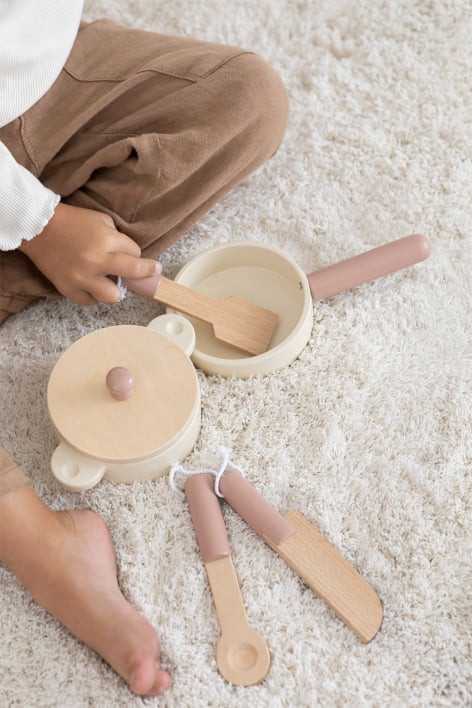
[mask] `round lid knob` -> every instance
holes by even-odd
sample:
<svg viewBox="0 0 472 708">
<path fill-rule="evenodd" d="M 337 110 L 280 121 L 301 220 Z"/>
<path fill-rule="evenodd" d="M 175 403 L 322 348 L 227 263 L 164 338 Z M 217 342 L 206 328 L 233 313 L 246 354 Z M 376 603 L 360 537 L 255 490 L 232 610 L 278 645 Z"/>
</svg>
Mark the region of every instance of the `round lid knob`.
<svg viewBox="0 0 472 708">
<path fill-rule="evenodd" d="M 138 461 L 160 453 L 186 432 L 200 410 L 200 394 L 196 372 L 190 360 L 183 350 L 168 338 L 146 327 L 130 325 L 118 325 L 95 331 L 78 340 L 63 353 L 54 367 L 49 380 L 47 398 L 50 417 L 59 436 L 82 454 L 105 462 Z"/>
<path fill-rule="evenodd" d="M 119 366 L 111 369 L 107 374 L 105 382 L 113 398 L 119 401 L 124 401 L 129 399 L 132 393 L 134 381 L 132 374 L 126 367 Z"/>
</svg>

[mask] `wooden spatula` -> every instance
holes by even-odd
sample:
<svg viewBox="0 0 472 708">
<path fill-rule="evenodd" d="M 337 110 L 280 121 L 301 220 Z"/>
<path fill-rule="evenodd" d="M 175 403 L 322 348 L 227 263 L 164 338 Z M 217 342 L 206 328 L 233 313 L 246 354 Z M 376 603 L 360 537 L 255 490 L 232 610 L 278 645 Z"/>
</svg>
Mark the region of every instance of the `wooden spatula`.
<svg viewBox="0 0 472 708">
<path fill-rule="evenodd" d="M 123 279 L 123 283 L 129 290 L 145 297 L 152 298 L 181 312 L 211 324 L 213 327 L 215 338 L 249 354 L 256 355 L 264 353 L 268 348 L 278 320 L 278 314 L 235 296 L 231 296 L 224 300 L 220 300 L 210 297 L 162 276 L 154 276 L 141 279 Z"/>
<path fill-rule="evenodd" d="M 188 477 L 184 487 L 201 553 L 206 569 L 221 630 L 221 636 L 217 649 L 217 665 L 223 677 L 235 685 L 247 686 L 255 684 L 263 680 L 270 668 L 270 655 L 266 642 L 256 630 L 249 626 L 231 556 L 225 527 L 219 501 L 213 490 L 213 478 L 208 474 L 203 473 Z"/>
<path fill-rule="evenodd" d="M 378 596 L 375 591 L 347 560 L 297 511 L 292 511 L 282 516 L 260 495 L 258 491 L 237 472 L 230 469 L 222 476 L 219 486 L 224 498 L 239 514 L 283 559 L 338 616 L 347 625 L 366 643 L 373 639 L 381 624 L 383 615 L 382 606 Z"/>
</svg>

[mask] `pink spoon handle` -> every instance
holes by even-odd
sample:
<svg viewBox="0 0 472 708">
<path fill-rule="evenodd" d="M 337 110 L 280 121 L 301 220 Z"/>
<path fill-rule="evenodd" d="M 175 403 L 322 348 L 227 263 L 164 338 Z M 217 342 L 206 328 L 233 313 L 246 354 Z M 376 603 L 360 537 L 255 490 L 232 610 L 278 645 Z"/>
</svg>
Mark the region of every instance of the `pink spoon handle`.
<svg viewBox="0 0 472 708">
<path fill-rule="evenodd" d="M 425 236 L 418 234 L 413 234 L 368 251 L 352 258 L 311 273 L 307 275 L 312 295 L 315 300 L 324 299 L 414 264 L 427 258 L 430 253 L 430 243 Z"/>
<path fill-rule="evenodd" d="M 203 473 L 186 478 L 184 489 L 188 502 L 194 527 L 202 558 L 205 564 L 231 555 L 225 526 L 219 500 L 214 492 L 213 479 L 209 474 Z"/>
</svg>

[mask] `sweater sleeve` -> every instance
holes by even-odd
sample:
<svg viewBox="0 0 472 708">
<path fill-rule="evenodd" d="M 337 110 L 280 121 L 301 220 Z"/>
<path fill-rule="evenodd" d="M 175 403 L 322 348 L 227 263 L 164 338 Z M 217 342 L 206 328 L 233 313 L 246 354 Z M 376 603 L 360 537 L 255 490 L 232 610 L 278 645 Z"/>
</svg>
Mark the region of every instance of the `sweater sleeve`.
<svg viewBox="0 0 472 708">
<path fill-rule="evenodd" d="M 24 167 L 17 163 L 5 145 L 0 140 L 0 250 L 5 251 L 17 249 L 23 240 L 30 240 L 41 232 L 53 215 L 57 205 L 60 200 L 60 196 L 44 186 L 37 178 Z"/>
</svg>

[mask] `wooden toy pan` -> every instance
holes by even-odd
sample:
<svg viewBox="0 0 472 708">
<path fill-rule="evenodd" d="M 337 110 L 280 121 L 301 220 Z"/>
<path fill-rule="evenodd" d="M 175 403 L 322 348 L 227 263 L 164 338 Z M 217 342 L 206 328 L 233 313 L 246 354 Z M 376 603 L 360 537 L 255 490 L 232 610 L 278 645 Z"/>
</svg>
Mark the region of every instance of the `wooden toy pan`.
<svg viewBox="0 0 472 708">
<path fill-rule="evenodd" d="M 321 300 L 421 261 L 428 257 L 430 250 L 429 241 L 424 235 L 414 234 L 386 244 L 350 259 L 307 275 L 289 255 L 275 247 L 253 242 L 233 242 L 214 247 L 200 253 L 185 265 L 176 276 L 176 281 L 212 297 L 221 299 L 235 295 L 275 312 L 280 317 L 268 349 L 262 354 L 250 356 L 216 339 L 210 324 L 189 317 L 195 329 L 196 345 L 191 358 L 197 367 L 211 374 L 244 378 L 279 370 L 294 361 L 308 342 L 313 326 L 313 300 Z"/>
</svg>

